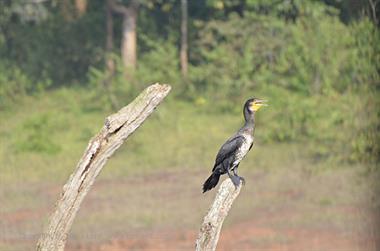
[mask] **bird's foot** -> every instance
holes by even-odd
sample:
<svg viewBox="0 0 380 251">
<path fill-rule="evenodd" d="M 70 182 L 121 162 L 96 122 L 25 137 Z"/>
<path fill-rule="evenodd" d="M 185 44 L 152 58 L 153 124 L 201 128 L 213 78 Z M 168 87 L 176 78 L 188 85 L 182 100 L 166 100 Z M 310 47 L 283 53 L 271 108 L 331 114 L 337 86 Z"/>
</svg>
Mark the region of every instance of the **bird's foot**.
<svg viewBox="0 0 380 251">
<path fill-rule="evenodd" d="M 231 176 L 230 175 L 231 180 L 233 183 L 236 189 L 237 188 L 238 188 L 239 185 L 240 187 L 240 184 L 245 185 L 245 179 L 242 177 L 235 175 Z"/>
<path fill-rule="evenodd" d="M 241 181 L 242 185 L 244 186 L 246 182 L 244 178 L 239 176 L 238 176 Z"/>
<path fill-rule="evenodd" d="M 230 178 L 236 189 L 237 187 L 238 189 L 239 184 L 240 186 L 240 181 L 241 181 L 239 176 L 231 175 Z"/>
</svg>

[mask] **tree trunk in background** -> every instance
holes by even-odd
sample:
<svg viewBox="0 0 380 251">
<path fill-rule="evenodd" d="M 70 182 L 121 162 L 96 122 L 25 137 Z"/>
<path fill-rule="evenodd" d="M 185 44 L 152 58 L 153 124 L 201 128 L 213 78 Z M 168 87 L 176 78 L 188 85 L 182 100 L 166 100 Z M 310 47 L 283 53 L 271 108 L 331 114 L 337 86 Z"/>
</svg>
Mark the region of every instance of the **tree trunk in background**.
<svg viewBox="0 0 380 251">
<path fill-rule="evenodd" d="M 188 15 L 187 4 L 187 0 L 181 0 L 181 41 L 180 56 L 180 60 L 182 77 L 186 80 L 188 73 L 188 57 L 187 53 L 188 47 L 187 37 L 188 37 L 187 23 Z"/>
<path fill-rule="evenodd" d="M 122 15 L 123 17 L 122 37 L 121 46 L 121 54 L 127 79 L 135 69 L 137 61 L 137 42 L 136 27 L 138 11 L 139 4 L 139 0 L 132 0 L 128 7 L 118 3 L 114 0 L 109 0 L 112 10 L 113 11 Z"/>
<path fill-rule="evenodd" d="M 106 52 L 105 56 L 106 74 L 103 84 L 105 91 L 107 94 L 112 107 L 115 109 L 119 107 L 119 105 L 117 99 L 113 93 L 112 94 L 111 86 L 113 78 L 115 71 L 115 63 L 112 57 L 113 49 L 113 18 L 111 5 L 110 0 L 107 0 L 106 7 L 106 47 L 105 45 Z"/>
<path fill-rule="evenodd" d="M 130 71 L 134 71 L 136 67 L 136 53 L 137 45 L 136 32 L 137 10 L 136 8 L 130 7 L 127 12 L 123 13 L 123 21 L 121 49 L 122 58 L 124 66 L 126 73 Z"/>
<path fill-rule="evenodd" d="M 87 0 L 75 0 L 75 6 L 77 13 L 78 17 L 81 17 L 84 13 L 85 15 L 85 13 L 87 9 Z"/>
<path fill-rule="evenodd" d="M 59 2 L 60 6 L 60 10 L 63 17 L 65 21 L 71 21 L 76 17 L 71 13 L 73 13 L 73 9 L 72 2 L 69 0 L 63 0 Z"/>
<path fill-rule="evenodd" d="M 379 20 L 377 16 L 379 11 L 378 11 L 377 7 L 378 3 L 380 6 L 380 2 L 377 0 L 368 0 L 369 5 L 370 9 L 370 15 L 368 16 L 372 17 L 373 21 L 376 25 L 380 25 Z"/>
<path fill-rule="evenodd" d="M 106 9 L 106 63 L 107 71 L 111 73 L 113 76 L 113 74 L 115 70 L 115 66 L 114 62 L 112 58 L 113 46 L 113 20 L 112 11 L 111 7 L 110 0 L 107 0 Z"/>
</svg>

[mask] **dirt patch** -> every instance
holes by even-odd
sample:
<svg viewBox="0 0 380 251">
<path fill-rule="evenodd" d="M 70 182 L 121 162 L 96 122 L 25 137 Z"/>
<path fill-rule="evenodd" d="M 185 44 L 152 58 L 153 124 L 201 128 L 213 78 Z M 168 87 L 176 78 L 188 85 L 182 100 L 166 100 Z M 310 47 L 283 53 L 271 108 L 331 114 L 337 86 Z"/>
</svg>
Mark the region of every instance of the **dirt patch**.
<svg viewBox="0 0 380 251">
<path fill-rule="evenodd" d="M 298 173 L 280 172 L 276 173 L 257 171 L 247 175 L 247 180 L 252 181 L 244 189 L 231 211 L 223 228 L 217 250 L 224 251 L 242 250 L 263 251 L 316 251 L 320 250 L 333 251 L 374 251 L 379 250 L 380 236 L 374 220 L 377 212 L 372 210 L 365 197 L 366 187 L 351 187 L 355 181 L 351 172 L 338 171 L 304 179 L 302 172 Z M 134 231 L 96 243 L 86 243 L 76 244 L 72 241 L 69 247 L 70 251 L 86 250 L 105 251 L 128 250 L 144 251 L 163 250 L 194 250 L 194 245 L 200 222 L 214 196 L 215 190 L 210 194 L 200 196 L 196 193 L 201 173 L 188 174 L 178 173 L 166 173 L 143 179 L 154 185 L 155 189 L 159 187 L 159 192 L 146 190 L 143 194 L 145 199 L 168 197 L 168 201 L 175 201 L 179 203 L 168 206 L 172 213 L 165 223 L 156 224 L 152 227 L 138 228 Z M 198 224 L 183 224 L 175 227 L 174 221 L 182 222 L 189 217 Z M 160 214 L 160 208 L 167 206 L 165 200 L 157 204 L 156 213 Z M 199 201 L 205 204 L 198 208 Z M 194 213 L 199 215 L 194 218 Z M 185 205 L 185 201 L 191 202 Z"/>
<path fill-rule="evenodd" d="M 222 229 L 218 250 L 227 251 L 235 250 L 288 251 L 371 251 L 380 250 L 379 230 L 376 221 L 378 213 L 367 200 L 368 189 L 365 182 L 358 183 L 354 170 L 336 170 L 305 178 L 302 170 L 293 170 L 272 171 L 254 170 L 244 173 L 247 183 L 239 197 L 235 202 Z M 84 201 L 76 218 L 69 236 L 67 250 L 73 251 L 86 250 L 104 251 L 129 250 L 151 251 L 156 250 L 194 250 L 194 244 L 201 221 L 215 195 L 215 190 L 205 194 L 201 194 L 201 185 L 209 172 L 195 170 L 166 171 L 135 177 L 108 179 L 99 179 Z M 24 191 L 23 198 L 38 202 L 45 201 L 43 205 L 31 205 L 33 209 L 22 209 L 1 215 L 0 224 L 0 250 L 30 250 L 34 248 L 43 226 L 61 189 L 58 185 L 47 190 L 45 183 L 31 191 Z M 8 198 L 14 197 L 10 193 Z M 20 190 L 10 189 L 15 192 Z"/>
<path fill-rule="evenodd" d="M 320 250 L 343 251 L 374 251 L 378 250 L 379 236 L 357 235 L 345 233 L 336 229 L 297 228 L 285 228 L 260 226 L 255 219 L 250 221 L 236 224 L 223 229 L 220 240 L 218 244 L 218 251 L 248 250 L 257 251 L 279 251 L 294 250 L 301 251 Z M 90 245 L 83 245 L 71 246 L 68 250 L 75 251 L 83 250 L 106 251 L 115 251 L 119 250 L 138 251 L 171 250 L 194 250 L 194 243 L 198 232 L 185 230 L 179 231 L 174 231 L 160 230 L 162 231 L 149 232 L 133 238 L 114 239 L 96 246 Z"/>
<path fill-rule="evenodd" d="M 49 211 L 45 210 L 47 211 L 39 211 L 28 209 L 23 209 L 12 212 L 4 213 L 1 214 L 2 220 L 3 223 L 12 224 L 19 224 L 25 221 L 30 220 L 37 219 L 41 217 Z"/>
</svg>

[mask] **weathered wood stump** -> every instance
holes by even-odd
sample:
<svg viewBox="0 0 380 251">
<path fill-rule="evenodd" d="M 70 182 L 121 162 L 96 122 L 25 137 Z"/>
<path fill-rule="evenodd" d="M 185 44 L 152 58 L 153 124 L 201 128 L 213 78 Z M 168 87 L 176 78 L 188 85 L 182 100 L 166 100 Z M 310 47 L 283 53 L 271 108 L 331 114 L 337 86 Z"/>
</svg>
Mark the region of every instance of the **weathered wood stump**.
<svg viewBox="0 0 380 251">
<path fill-rule="evenodd" d="M 64 186 L 62 196 L 58 201 L 54 212 L 51 216 L 47 226 L 40 238 L 37 245 L 37 250 L 42 251 L 60 251 L 64 250 L 65 244 L 74 219 L 80 207 L 81 203 L 93 184 L 95 180 L 107 161 L 112 155 L 123 143 L 144 121 L 162 101 L 167 95 L 172 87 L 168 85 L 154 84 L 145 89 L 133 102 L 116 113 L 106 118 L 105 124 L 98 134 L 91 139 L 88 146 L 78 164 L 76 169 Z"/>
<path fill-rule="evenodd" d="M 219 188 L 215 198 L 207 214 L 204 218 L 203 222 L 200 229 L 198 237 L 196 241 L 196 251 L 212 251 L 216 250 L 217 245 L 219 238 L 220 232 L 224 221 L 234 201 L 239 194 L 241 189 L 242 185 L 239 185 L 236 189 L 232 182 L 228 177 L 227 179 L 223 181 Z"/>
</svg>

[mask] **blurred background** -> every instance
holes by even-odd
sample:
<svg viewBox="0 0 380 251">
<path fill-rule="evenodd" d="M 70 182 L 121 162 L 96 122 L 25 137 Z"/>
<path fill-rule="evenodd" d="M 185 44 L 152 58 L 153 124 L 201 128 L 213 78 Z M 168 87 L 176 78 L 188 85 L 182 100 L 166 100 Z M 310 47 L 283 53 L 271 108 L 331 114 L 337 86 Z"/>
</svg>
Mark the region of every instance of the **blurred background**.
<svg viewBox="0 0 380 251">
<path fill-rule="evenodd" d="M 271 105 L 258 111 L 256 122 L 256 145 L 239 167 L 240 174 L 246 178 L 246 184 L 228 216 L 221 233 L 219 250 L 380 250 L 379 150 L 380 132 L 380 37 L 379 32 L 380 0 L 192 0 L 1 0 L 0 8 L 0 250 L 32 250 L 69 176 L 73 171 L 90 138 L 100 130 L 106 117 L 130 102 L 148 85 L 155 82 L 170 83 L 174 89 L 158 109 L 109 161 L 83 203 L 69 236 L 67 250 L 193 250 L 198 228 L 217 190 L 201 194 L 201 186 L 210 173 L 218 148 L 243 124 L 242 107 L 246 99 L 253 96 L 268 99 Z"/>
</svg>

